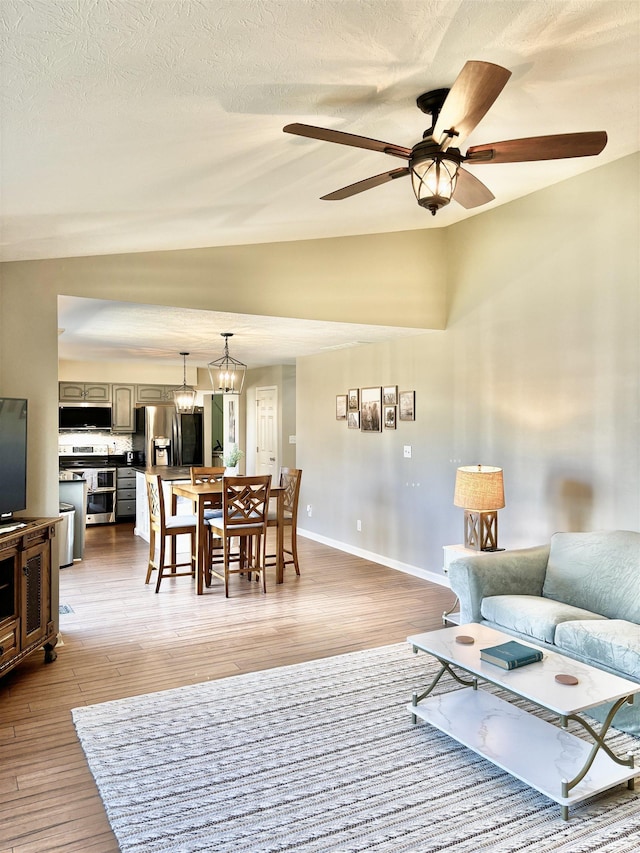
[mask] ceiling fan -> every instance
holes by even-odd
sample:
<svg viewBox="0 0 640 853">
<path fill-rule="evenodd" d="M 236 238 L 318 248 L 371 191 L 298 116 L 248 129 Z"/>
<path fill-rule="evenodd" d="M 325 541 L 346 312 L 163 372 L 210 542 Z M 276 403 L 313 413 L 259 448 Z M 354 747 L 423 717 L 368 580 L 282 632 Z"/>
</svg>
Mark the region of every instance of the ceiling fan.
<svg viewBox="0 0 640 853">
<path fill-rule="evenodd" d="M 423 133 L 423 139 L 410 148 L 340 131 L 297 123 L 284 126 L 284 132 L 315 139 L 377 151 L 409 161 L 407 165 L 354 183 L 323 196 L 321 200 L 341 200 L 401 177 L 411 175 L 413 187 L 418 203 L 434 215 L 453 199 L 466 209 L 477 207 L 492 201 L 494 196 L 489 189 L 461 165 L 534 161 L 598 155 L 608 142 L 605 131 L 576 133 L 531 137 L 472 146 L 463 154 L 457 146 L 471 133 L 495 101 L 511 76 L 511 71 L 495 64 L 479 61 L 467 61 L 452 87 L 429 91 L 417 97 L 417 106 L 432 117 L 432 126 Z"/>
</svg>

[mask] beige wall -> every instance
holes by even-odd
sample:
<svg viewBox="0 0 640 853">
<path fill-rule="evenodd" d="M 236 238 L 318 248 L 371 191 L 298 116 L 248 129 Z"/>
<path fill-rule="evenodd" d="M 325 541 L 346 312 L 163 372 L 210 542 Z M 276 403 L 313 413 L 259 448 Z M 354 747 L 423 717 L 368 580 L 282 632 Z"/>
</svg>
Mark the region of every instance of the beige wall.
<svg viewBox="0 0 640 853">
<path fill-rule="evenodd" d="M 505 467 L 507 506 L 500 514 L 501 540 L 506 545 L 543 541 L 552 530 L 570 526 L 638 528 L 638 196 L 638 154 L 447 229 L 265 246 L 2 264 L 0 268 L 0 394 L 30 398 L 28 512 L 33 515 L 57 513 L 57 294 L 310 318 L 407 325 L 438 330 L 394 343 L 341 351 L 299 361 L 297 373 L 296 463 L 304 469 L 302 503 L 314 506 L 311 520 L 303 512 L 302 523 L 315 535 L 328 537 L 398 563 L 438 570 L 441 564 L 441 545 L 461 540 L 462 518 L 451 499 L 455 466 L 480 461 Z M 335 422 L 335 395 L 353 387 L 389 383 L 417 391 L 417 420 L 380 435 L 364 435 Z M 404 443 L 414 447 L 411 461 L 401 456 Z M 363 521 L 362 534 L 354 532 L 357 517 Z"/>
<path fill-rule="evenodd" d="M 183 364 L 169 366 L 151 361 L 147 362 L 122 360 L 113 362 L 101 361 L 74 361 L 60 359 L 58 363 L 58 377 L 60 381 L 124 383 L 145 383 L 181 386 L 183 378 Z M 211 384 L 207 371 L 187 364 L 186 373 L 187 384 L 211 391 Z M 203 383 L 200 387 L 199 382 Z"/>
<path fill-rule="evenodd" d="M 225 311 L 408 326 L 443 327 L 446 313 L 446 289 L 444 236 L 438 231 L 405 233 L 289 243 L 156 253 L 4 263 L 0 267 L 0 394 L 29 397 L 30 405 L 29 433 L 28 514 L 50 515 L 58 512 L 57 458 L 57 298 L 60 294 Z M 389 299 L 390 288 L 403 299 Z M 428 284 L 425 271 L 437 272 Z"/>
<path fill-rule="evenodd" d="M 505 547 L 544 543 L 555 530 L 613 528 L 640 529 L 639 382 L 640 376 L 639 157 L 634 155 L 447 229 L 451 313 L 446 330 L 388 344 L 302 359 L 298 362 L 298 462 L 303 471 L 301 523 L 312 535 L 380 556 L 384 561 L 438 572 L 442 564 L 442 545 L 462 541 L 463 513 L 452 505 L 456 466 L 479 463 L 504 467 L 507 506 L 499 513 L 499 541 Z M 335 395 L 354 387 L 385 384 L 416 390 L 416 421 L 379 434 L 362 434 L 335 420 Z M 404 444 L 412 445 L 412 459 L 403 458 Z M 306 517 L 306 504 L 313 504 L 313 517 Z"/>
</svg>

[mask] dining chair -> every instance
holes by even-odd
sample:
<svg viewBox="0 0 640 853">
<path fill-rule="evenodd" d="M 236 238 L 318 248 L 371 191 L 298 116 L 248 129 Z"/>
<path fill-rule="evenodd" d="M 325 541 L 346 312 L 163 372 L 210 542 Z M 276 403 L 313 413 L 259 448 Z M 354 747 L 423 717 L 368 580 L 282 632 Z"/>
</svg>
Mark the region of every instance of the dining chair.
<svg viewBox="0 0 640 853">
<path fill-rule="evenodd" d="M 203 484 L 221 481 L 226 470 L 225 466 L 190 466 L 190 472 L 191 484 Z M 207 527 L 207 536 L 205 542 L 205 554 L 204 558 L 205 570 L 205 582 L 208 587 L 211 581 L 210 565 L 213 548 L 220 547 L 222 543 L 220 538 L 212 533 L 211 528 Z M 207 498 L 204 508 L 204 518 L 205 522 L 214 517 L 220 518 L 222 514 L 222 493 Z M 217 562 L 221 562 L 221 558 L 217 558 Z"/>
<path fill-rule="evenodd" d="M 150 532 L 149 543 L 150 547 L 148 567 L 145 583 L 149 583 L 153 571 L 157 570 L 158 574 L 155 592 L 159 592 L 162 579 L 167 576 L 175 577 L 188 576 L 195 576 L 196 559 L 195 550 L 197 519 L 195 515 L 166 515 L 164 495 L 161 475 L 145 473 L 149 510 Z M 190 562 L 177 562 L 177 554 L 176 537 L 183 534 L 190 535 Z M 166 540 L 171 539 L 171 561 L 166 563 Z M 189 566 L 189 571 L 177 572 L 176 569 Z M 158 551 L 158 558 L 156 562 L 156 546 Z"/>
<path fill-rule="evenodd" d="M 280 485 L 284 490 L 282 497 L 284 505 L 283 525 L 290 530 L 290 547 L 283 546 L 283 568 L 287 565 L 294 565 L 296 575 L 300 576 L 297 548 L 297 523 L 298 505 L 302 472 L 301 469 L 282 467 L 280 471 Z M 277 527 L 278 523 L 277 510 L 270 510 L 268 516 L 267 527 Z M 271 555 L 266 556 L 269 561 L 277 559 L 277 555 Z M 276 562 L 268 562 L 267 566 L 273 566 Z"/>
<path fill-rule="evenodd" d="M 220 481 L 224 478 L 225 466 L 192 466 L 190 470 L 191 484 L 203 484 Z M 213 517 L 220 517 L 222 514 L 222 494 L 212 496 L 207 501 L 205 505 L 204 516 L 206 520 Z"/>
<path fill-rule="evenodd" d="M 247 574 L 250 581 L 255 571 L 264 593 L 266 593 L 266 540 L 268 511 L 271 482 L 271 475 L 254 475 L 256 476 L 225 477 L 223 481 L 223 495 L 222 517 L 206 520 L 213 534 L 222 539 L 223 553 L 222 563 L 223 574 L 216 570 L 217 561 L 210 561 L 210 574 L 225 580 L 225 596 L 229 597 L 229 574 Z M 237 537 L 239 542 L 238 552 L 232 552 L 232 539 Z"/>
</svg>

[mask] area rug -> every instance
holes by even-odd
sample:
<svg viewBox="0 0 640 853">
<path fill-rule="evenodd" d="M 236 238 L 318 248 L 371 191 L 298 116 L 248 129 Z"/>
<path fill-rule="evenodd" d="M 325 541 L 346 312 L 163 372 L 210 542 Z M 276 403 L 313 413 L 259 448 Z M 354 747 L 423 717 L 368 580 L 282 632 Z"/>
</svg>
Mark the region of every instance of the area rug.
<svg viewBox="0 0 640 853">
<path fill-rule="evenodd" d="M 569 822 L 562 821 L 559 806 L 424 723 L 413 726 L 406 706 L 413 690 L 426 687 L 437 666 L 425 655 L 414 656 L 408 644 L 399 644 L 72 710 L 77 731 L 123 853 L 283 853 L 354 853 L 359 850 L 380 853 L 465 853 L 530 851 L 534 853 L 626 853 L 640 848 L 640 793 L 621 786 L 572 808 Z M 640 741 L 614 731 L 608 743 L 621 755 L 630 750 L 640 759 Z M 521 748 L 535 750 L 535 744 L 523 743 Z"/>
</svg>

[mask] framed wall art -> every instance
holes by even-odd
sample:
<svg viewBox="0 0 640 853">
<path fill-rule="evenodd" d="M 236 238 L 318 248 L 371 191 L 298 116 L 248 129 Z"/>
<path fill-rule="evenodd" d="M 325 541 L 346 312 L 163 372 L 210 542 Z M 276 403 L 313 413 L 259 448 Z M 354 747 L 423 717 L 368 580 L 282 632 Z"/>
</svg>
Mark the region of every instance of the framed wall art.
<svg viewBox="0 0 640 853">
<path fill-rule="evenodd" d="M 385 406 L 390 405 L 397 405 L 398 401 L 397 396 L 397 386 L 383 386 L 383 403 Z"/>
<path fill-rule="evenodd" d="M 382 428 L 381 387 L 361 388 L 360 427 L 362 431 L 380 432 Z"/>
<path fill-rule="evenodd" d="M 396 429 L 396 405 L 385 405 L 383 408 L 384 428 L 387 429 Z"/>
<path fill-rule="evenodd" d="M 347 394 L 343 395 L 336 395 L 336 420 L 347 420 Z"/>
<path fill-rule="evenodd" d="M 399 393 L 399 420 L 404 421 L 415 421 L 415 391 L 404 391 Z"/>
<path fill-rule="evenodd" d="M 360 407 L 359 400 L 359 389 L 350 389 L 348 392 L 348 412 L 355 412 L 359 411 Z"/>
<path fill-rule="evenodd" d="M 348 414 L 348 429 L 360 429 L 360 411 L 355 412 L 351 411 Z"/>
</svg>

